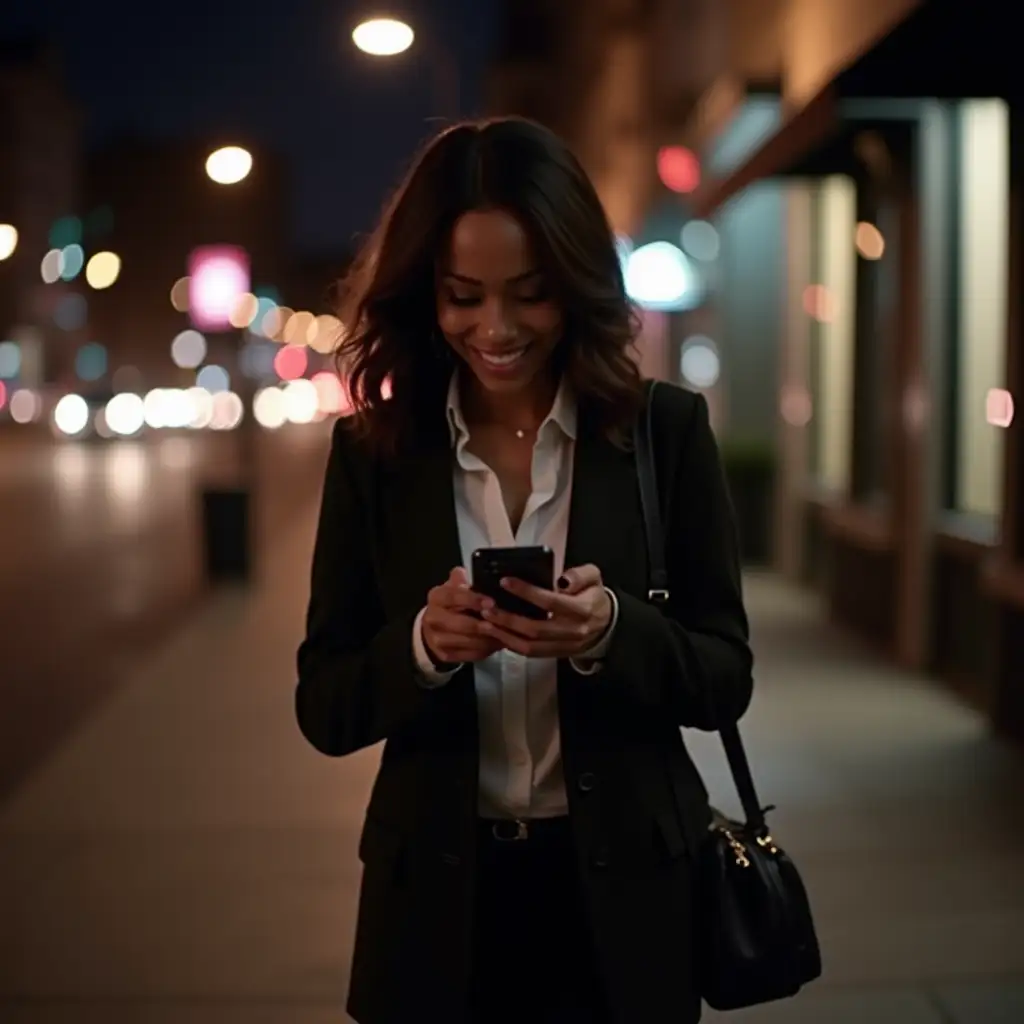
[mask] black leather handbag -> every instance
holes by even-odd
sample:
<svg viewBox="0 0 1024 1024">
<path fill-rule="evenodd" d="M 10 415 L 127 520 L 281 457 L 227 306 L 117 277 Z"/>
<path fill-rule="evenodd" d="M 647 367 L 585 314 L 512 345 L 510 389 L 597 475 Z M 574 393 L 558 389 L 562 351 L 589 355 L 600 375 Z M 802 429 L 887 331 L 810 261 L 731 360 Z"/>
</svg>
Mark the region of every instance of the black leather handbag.
<svg viewBox="0 0 1024 1024">
<path fill-rule="evenodd" d="M 697 859 L 698 922 L 695 931 L 698 981 L 704 1001 L 715 1010 L 737 1009 L 793 996 L 806 984 L 820 976 L 822 968 L 819 946 L 805 887 L 794 864 L 770 834 L 764 815 L 773 807 L 761 808 L 738 727 L 733 722 L 718 727 L 746 820 L 738 823 L 716 814 Z M 649 559 L 649 601 L 663 607 L 670 599 L 652 434 L 652 420 L 655 386 L 649 384 L 646 407 L 637 424 L 634 440 Z"/>
</svg>

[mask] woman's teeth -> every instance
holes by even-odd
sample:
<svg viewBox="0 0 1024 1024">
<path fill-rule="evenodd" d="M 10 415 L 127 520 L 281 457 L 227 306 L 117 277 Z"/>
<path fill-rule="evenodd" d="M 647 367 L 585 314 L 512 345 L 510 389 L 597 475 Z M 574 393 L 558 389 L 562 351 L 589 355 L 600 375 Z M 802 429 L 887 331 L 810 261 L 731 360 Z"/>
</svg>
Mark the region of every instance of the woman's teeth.
<svg viewBox="0 0 1024 1024">
<path fill-rule="evenodd" d="M 510 366 L 518 360 L 526 350 L 526 345 L 511 352 L 500 355 L 490 354 L 477 350 L 482 360 L 487 364 L 502 368 Z"/>
</svg>

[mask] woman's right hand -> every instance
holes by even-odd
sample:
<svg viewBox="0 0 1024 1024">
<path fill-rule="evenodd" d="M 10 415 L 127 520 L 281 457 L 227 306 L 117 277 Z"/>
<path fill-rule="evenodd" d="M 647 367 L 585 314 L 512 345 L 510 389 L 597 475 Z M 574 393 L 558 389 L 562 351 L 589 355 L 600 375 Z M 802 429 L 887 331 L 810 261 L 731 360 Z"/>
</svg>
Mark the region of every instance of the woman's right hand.
<svg viewBox="0 0 1024 1024">
<path fill-rule="evenodd" d="M 438 665 L 455 665 L 482 660 L 501 649 L 501 644 L 484 633 L 484 623 L 471 613 L 479 614 L 494 607 L 494 601 L 471 590 L 465 568 L 454 568 L 445 583 L 431 589 L 421 623 L 422 637 L 428 653 Z"/>
</svg>

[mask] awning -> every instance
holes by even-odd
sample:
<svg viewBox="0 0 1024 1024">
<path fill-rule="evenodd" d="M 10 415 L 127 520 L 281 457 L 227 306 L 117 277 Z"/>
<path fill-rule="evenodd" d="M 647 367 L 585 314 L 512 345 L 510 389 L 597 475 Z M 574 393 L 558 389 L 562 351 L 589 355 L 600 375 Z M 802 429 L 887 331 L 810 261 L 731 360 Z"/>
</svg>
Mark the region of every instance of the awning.
<svg viewBox="0 0 1024 1024">
<path fill-rule="evenodd" d="M 807 104 L 795 112 L 738 167 L 723 177 L 708 179 L 691 198 L 695 216 L 706 217 L 755 181 L 786 174 L 829 173 L 830 164 L 845 161 L 843 135 L 873 119 L 892 120 L 914 116 L 907 111 L 907 100 L 1001 97 L 1011 99 L 1024 97 L 1024 74 L 1019 53 L 1012 5 L 1002 6 L 995 0 L 974 0 L 969 6 L 953 0 L 929 0 L 838 76 Z"/>
</svg>

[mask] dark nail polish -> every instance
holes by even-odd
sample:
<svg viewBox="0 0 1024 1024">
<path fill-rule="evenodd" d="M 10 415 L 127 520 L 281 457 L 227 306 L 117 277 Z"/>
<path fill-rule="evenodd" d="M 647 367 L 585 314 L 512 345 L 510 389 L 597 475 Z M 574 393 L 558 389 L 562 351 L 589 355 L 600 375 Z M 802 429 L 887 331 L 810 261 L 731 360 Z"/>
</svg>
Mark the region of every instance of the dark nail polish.
<svg viewBox="0 0 1024 1024">
<path fill-rule="evenodd" d="M 557 585 L 559 589 L 564 589 L 568 588 L 570 582 L 568 578 L 564 575 L 559 577 L 557 581 Z"/>
</svg>

